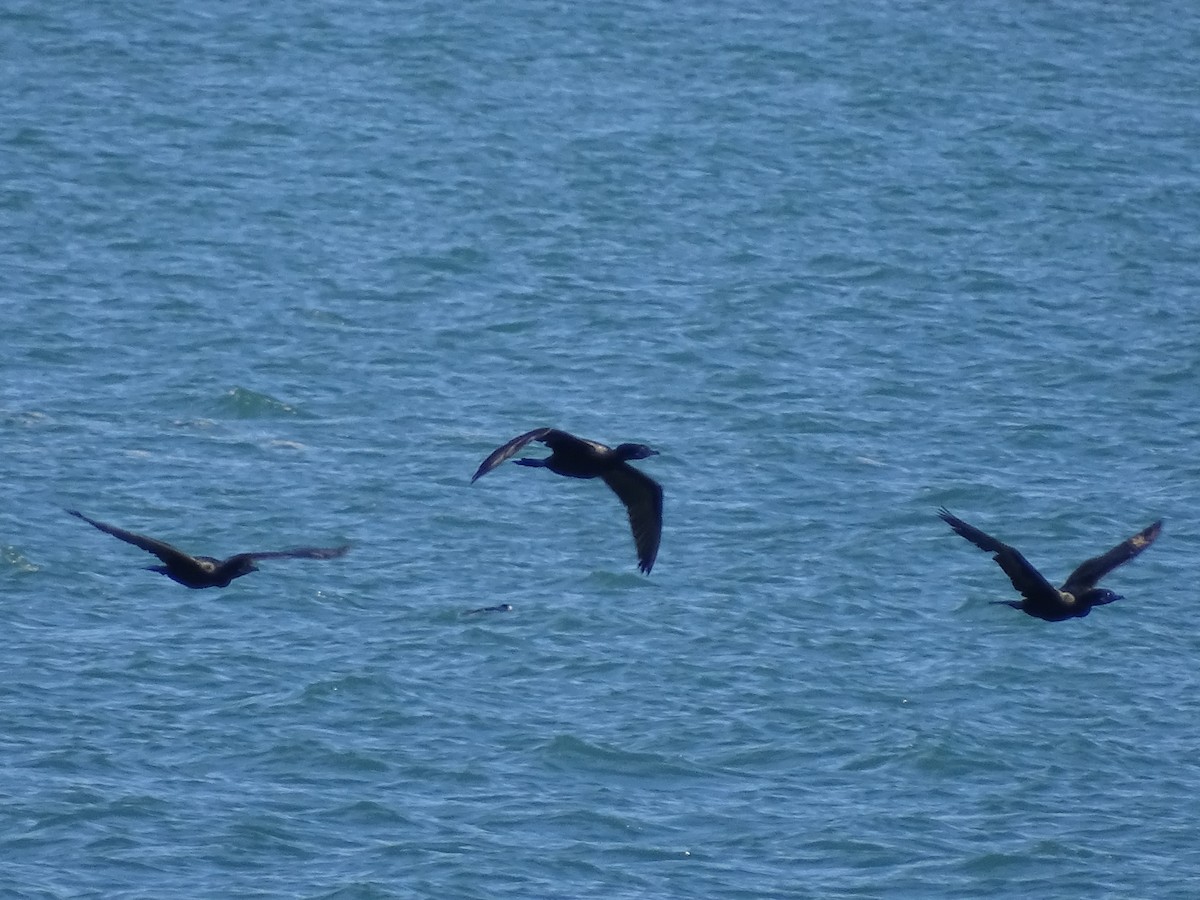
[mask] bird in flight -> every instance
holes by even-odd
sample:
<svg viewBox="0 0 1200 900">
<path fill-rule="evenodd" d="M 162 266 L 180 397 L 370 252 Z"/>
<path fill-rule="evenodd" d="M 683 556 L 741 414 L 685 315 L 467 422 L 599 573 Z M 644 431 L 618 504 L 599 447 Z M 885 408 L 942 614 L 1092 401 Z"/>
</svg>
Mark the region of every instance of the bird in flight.
<svg viewBox="0 0 1200 900">
<path fill-rule="evenodd" d="M 1136 557 L 1154 542 L 1161 532 L 1163 521 L 1157 521 L 1100 556 L 1086 560 L 1074 570 L 1060 588 L 1056 588 L 1014 548 L 988 535 L 941 508 L 937 513 L 955 532 L 982 550 L 995 554 L 993 558 L 1005 573 L 1022 597 L 1022 601 L 991 601 L 1004 604 L 1046 621 L 1059 621 L 1088 615 L 1093 607 L 1110 603 L 1123 598 L 1110 590 L 1097 587 L 1098 582 L 1112 570 Z"/>
<path fill-rule="evenodd" d="M 223 560 L 205 556 L 192 556 L 165 542 L 128 531 L 90 518 L 75 510 L 66 511 L 102 531 L 152 554 L 162 561 L 163 565 L 145 567 L 150 571 L 163 574 L 178 583 L 193 589 L 228 586 L 232 580 L 257 570 L 256 562 L 263 559 L 288 558 L 329 559 L 342 556 L 350 549 L 349 545 L 332 548 L 318 548 L 308 547 L 279 551 L 240 553 Z"/>
<path fill-rule="evenodd" d="M 559 475 L 582 479 L 601 478 L 623 503 L 626 509 L 634 539 L 641 572 L 649 574 L 655 562 L 661 538 L 663 491 L 658 483 L 629 464 L 629 460 L 643 459 L 659 453 L 644 444 L 624 443 L 612 448 L 596 442 L 580 438 L 558 429 L 538 428 L 514 438 L 491 453 L 481 464 L 471 479 L 472 483 L 512 457 L 528 444 L 535 441 L 545 444 L 553 451 L 549 457 L 538 459 L 523 458 L 515 460 L 518 465 L 545 468 Z"/>
</svg>

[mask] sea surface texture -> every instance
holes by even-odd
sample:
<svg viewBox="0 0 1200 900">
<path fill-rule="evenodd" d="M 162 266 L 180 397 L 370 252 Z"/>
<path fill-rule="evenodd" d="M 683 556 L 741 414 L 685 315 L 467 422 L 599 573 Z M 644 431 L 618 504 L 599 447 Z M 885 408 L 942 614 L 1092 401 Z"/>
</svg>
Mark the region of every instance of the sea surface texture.
<svg viewBox="0 0 1200 900">
<path fill-rule="evenodd" d="M 1197 898 L 1200 889 L 1200 6 L 1194 2 L 603 2 L 10 2 L 0 8 L 0 660 L 0 897 L 5 899 L 504 898 L 755 900 L 762 898 Z M 640 575 L 624 510 L 605 485 L 507 464 L 471 485 L 478 462 L 505 440 L 541 425 L 662 451 L 634 465 L 664 485 L 666 528 L 654 572 Z M 936 518 L 941 506 L 1017 547 L 1057 585 L 1078 564 L 1163 517 L 1160 541 L 1104 582 L 1125 598 L 1082 619 L 1049 624 L 990 601 L 1017 597 L 1001 569 Z M 271 560 L 224 590 L 191 591 L 143 568 L 156 560 L 66 514 L 67 508 L 207 554 L 352 543 L 341 560 Z"/>
</svg>

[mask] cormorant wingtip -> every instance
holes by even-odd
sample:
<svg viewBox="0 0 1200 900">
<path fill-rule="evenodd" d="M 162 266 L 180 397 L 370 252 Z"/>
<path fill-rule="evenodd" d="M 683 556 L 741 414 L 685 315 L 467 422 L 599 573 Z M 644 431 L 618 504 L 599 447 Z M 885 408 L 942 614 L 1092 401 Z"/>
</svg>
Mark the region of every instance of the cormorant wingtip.
<svg viewBox="0 0 1200 900">
<path fill-rule="evenodd" d="M 958 523 L 963 521 L 949 511 L 947 507 L 942 506 L 937 509 L 937 514 L 940 519 L 953 528 L 956 528 Z"/>
</svg>

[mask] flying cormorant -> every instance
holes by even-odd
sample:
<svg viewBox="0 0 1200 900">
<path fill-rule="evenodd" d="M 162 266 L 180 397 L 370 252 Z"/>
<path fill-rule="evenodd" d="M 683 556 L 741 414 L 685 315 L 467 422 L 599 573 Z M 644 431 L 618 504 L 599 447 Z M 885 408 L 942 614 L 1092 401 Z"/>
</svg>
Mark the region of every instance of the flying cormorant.
<svg viewBox="0 0 1200 900">
<path fill-rule="evenodd" d="M 1123 598 L 1110 590 L 1096 587 L 1097 583 L 1112 570 L 1136 557 L 1156 540 L 1162 529 L 1162 520 L 1157 521 L 1102 555 L 1086 560 L 1071 573 L 1061 588 L 1057 589 L 1014 548 L 990 536 L 953 515 L 944 507 L 937 513 L 955 532 L 982 550 L 995 554 L 994 559 L 1024 598 L 1020 601 L 991 601 L 1004 604 L 1046 621 L 1057 621 L 1086 616 L 1093 607 L 1110 603 Z"/>
<path fill-rule="evenodd" d="M 195 589 L 228 586 L 233 579 L 249 574 L 257 569 L 255 562 L 262 559 L 287 558 L 329 559 L 342 556 L 350 549 L 349 545 L 332 548 L 315 548 L 309 547 L 280 551 L 240 553 L 223 560 L 205 556 L 192 556 L 164 542 L 128 531 L 90 518 L 75 510 L 66 511 L 104 532 L 153 554 L 165 565 L 145 567 L 150 571 L 158 572 L 187 587 Z"/>
<path fill-rule="evenodd" d="M 649 574 L 654 564 L 661 539 L 663 494 L 661 485 L 628 464 L 628 460 L 643 459 L 659 453 L 644 444 L 624 443 L 613 448 L 551 428 L 539 428 L 516 437 L 494 451 L 481 464 L 471 480 L 475 481 L 510 458 L 532 441 L 542 442 L 552 450 L 552 455 L 542 459 L 515 459 L 516 464 L 532 467 L 543 467 L 563 476 L 585 479 L 599 477 L 611 488 L 626 507 L 638 555 L 640 571 Z"/>
</svg>

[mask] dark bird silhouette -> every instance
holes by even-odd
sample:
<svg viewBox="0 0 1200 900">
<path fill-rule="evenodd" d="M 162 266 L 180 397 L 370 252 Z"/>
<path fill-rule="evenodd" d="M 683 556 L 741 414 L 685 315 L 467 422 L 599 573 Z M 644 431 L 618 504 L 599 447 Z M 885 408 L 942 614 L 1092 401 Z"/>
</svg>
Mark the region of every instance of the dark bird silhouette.
<svg viewBox="0 0 1200 900">
<path fill-rule="evenodd" d="M 469 610 L 463 615 L 472 615 L 495 612 L 511 612 L 514 608 L 509 602 L 496 605 Z"/>
<path fill-rule="evenodd" d="M 515 460 L 518 465 L 546 468 L 559 475 L 584 479 L 599 477 L 614 491 L 626 508 L 636 547 L 641 572 L 649 574 L 655 562 L 661 538 L 663 495 L 661 485 L 628 464 L 628 460 L 643 459 L 659 453 L 644 444 L 623 443 L 613 448 L 551 428 L 539 428 L 516 437 L 497 449 L 484 460 L 472 478 L 472 483 L 513 456 L 532 441 L 542 442 L 552 450 L 551 456 L 541 459 L 524 458 Z"/>
<path fill-rule="evenodd" d="M 1112 570 L 1134 558 L 1152 544 L 1162 531 L 1162 520 L 1157 521 L 1102 555 L 1086 560 L 1071 573 L 1061 588 L 1055 589 L 1039 571 L 1030 564 L 1020 552 L 961 520 L 942 507 L 937 513 L 955 532 L 982 550 L 995 554 L 993 558 L 1009 578 L 1023 599 L 1019 601 L 993 601 L 1021 610 L 1030 615 L 1048 621 L 1059 621 L 1088 615 L 1093 607 L 1110 603 L 1124 598 L 1110 590 L 1096 587 L 1097 583 Z"/>
<path fill-rule="evenodd" d="M 192 556 L 167 543 L 94 520 L 77 511 L 67 510 L 70 514 L 87 522 L 99 530 L 148 552 L 159 558 L 164 565 L 145 567 L 150 571 L 160 573 L 189 588 L 227 587 L 234 579 L 257 570 L 256 562 L 263 559 L 293 558 L 328 559 L 342 556 L 350 549 L 349 545 L 332 548 L 315 548 L 309 547 L 280 551 L 240 553 L 223 560 L 205 556 Z"/>
</svg>

